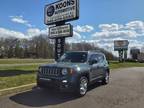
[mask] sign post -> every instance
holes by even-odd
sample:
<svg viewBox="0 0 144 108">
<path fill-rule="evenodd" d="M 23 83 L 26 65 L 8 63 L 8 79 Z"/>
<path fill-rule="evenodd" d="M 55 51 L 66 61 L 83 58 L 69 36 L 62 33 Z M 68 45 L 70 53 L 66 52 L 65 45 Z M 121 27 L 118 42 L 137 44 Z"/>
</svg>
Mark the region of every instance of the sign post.
<svg viewBox="0 0 144 108">
<path fill-rule="evenodd" d="M 72 37 L 73 35 L 73 28 L 71 24 L 65 24 L 66 22 L 79 19 L 79 0 L 62 0 L 46 5 L 45 8 L 44 23 L 47 25 L 56 25 L 52 27 L 49 27 L 49 38 L 51 39 L 55 39 L 55 60 L 57 60 L 63 55 L 65 47 L 65 38 L 68 37 Z"/>
<path fill-rule="evenodd" d="M 120 50 L 118 51 L 119 55 L 119 62 L 123 62 L 123 50 Z"/>
<path fill-rule="evenodd" d="M 55 60 L 57 60 L 61 57 L 64 52 L 65 42 L 65 38 L 56 38 L 55 41 Z"/>
<path fill-rule="evenodd" d="M 127 58 L 127 52 L 129 43 L 128 40 L 115 40 L 114 43 L 114 51 L 118 51 L 119 55 L 119 62 L 123 62 L 124 59 L 124 62 Z"/>
</svg>

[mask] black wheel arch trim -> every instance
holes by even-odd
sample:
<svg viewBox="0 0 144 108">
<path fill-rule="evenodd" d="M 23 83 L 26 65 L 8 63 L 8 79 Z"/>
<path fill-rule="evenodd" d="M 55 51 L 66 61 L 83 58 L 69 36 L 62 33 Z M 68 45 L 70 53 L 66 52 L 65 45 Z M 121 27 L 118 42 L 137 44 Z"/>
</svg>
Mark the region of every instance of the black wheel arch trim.
<svg viewBox="0 0 144 108">
<path fill-rule="evenodd" d="M 79 75 L 79 80 L 80 78 L 80 77 L 84 76 L 87 77 L 89 83 L 90 79 L 90 76 L 89 73 L 90 75 L 89 71 L 84 71 L 86 72 L 81 72 Z"/>
</svg>

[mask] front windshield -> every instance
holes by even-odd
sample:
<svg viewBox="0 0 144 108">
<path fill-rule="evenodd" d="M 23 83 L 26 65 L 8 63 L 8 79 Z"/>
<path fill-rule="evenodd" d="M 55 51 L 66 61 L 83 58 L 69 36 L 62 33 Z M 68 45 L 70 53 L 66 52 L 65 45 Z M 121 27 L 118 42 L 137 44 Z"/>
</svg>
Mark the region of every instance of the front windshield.
<svg viewBox="0 0 144 108">
<path fill-rule="evenodd" d="M 79 63 L 83 63 L 87 61 L 87 53 L 85 52 L 68 52 L 66 53 L 62 56 L 61 57 L 58 61 L 59 62 L 66 62 Z"/>
</svg>

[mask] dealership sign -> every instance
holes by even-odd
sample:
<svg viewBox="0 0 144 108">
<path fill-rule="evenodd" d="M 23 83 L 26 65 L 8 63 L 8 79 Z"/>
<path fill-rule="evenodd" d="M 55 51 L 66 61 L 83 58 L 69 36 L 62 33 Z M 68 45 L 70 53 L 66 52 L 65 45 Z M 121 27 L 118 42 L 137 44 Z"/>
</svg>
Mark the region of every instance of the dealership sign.
<svg viewBox="0 0 144 108">
<path fill-rule="evenodd" d="M 129 44 L 128 40 L 115 40 L 114 43 L 114 48 L 115 52 L 117 50 L 128 50 L 128 46 Z"/>
<path fill-rule="evenodd" d="M 55 39 L 55 60 L 57 60 L 63 55 L 65 48 L 65 38 L 68 37 L 72 37 L 73 35 L 73 26 L 70 24 L 66 24 L 66 22 L 79 19 L 79 0 L 62 0 L 46 5 L 45 8 L 44 19 L 44 23 L 47 25 L 54 25 L 50 27 L 49 28 L 49 38 L 51 39 Z"/>
<path fill-rule="evenodd" d="M 49 30 L 49 38 L 52 38 L 50 39 L 54 38 L 67 37 L 71 37 L 73 34 L 73 28 L 71 24 L 65 24 L 65 25 L 50 27 Z"/>
<path fill-rule="evenodd" d="M 48 25 L 54 24 L 60 22 L 64 22 L 74 20 L 79 18 L 79 0 L 61 0 L 59 1 L 45 6 L 45 24 Z"/>
</svg>

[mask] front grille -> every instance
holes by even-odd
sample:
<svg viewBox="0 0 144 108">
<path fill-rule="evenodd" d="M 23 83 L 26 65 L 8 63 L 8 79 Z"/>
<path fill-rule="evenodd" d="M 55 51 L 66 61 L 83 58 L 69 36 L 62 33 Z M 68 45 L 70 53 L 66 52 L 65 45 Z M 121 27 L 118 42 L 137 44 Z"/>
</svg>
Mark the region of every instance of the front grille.
<svg viewBox="0 0 144 108">
<path fill-rule="evenodd" d="M 60 68 L 54 67 L 56 68 L 52 67 L 54 68 L 47 67 L 43 67 L 41 70 L 40 74 L 46 76 L 59 76 L 61 73 L 62 69 Z"/>
</svg>

